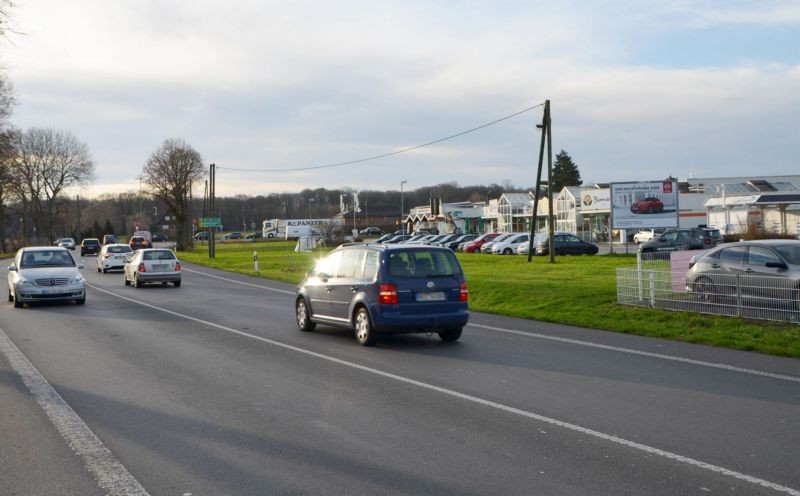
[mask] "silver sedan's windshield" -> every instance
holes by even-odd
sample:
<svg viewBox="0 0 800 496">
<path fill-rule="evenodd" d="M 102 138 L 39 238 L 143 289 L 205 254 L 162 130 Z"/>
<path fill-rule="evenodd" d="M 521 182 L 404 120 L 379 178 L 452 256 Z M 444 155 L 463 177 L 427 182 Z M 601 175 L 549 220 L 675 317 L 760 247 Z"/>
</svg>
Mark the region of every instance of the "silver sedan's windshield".
<svg viewBox="0 0 800 496">
<path fill-rule="evenodd" d="M 20 267 L 25 268 L 46 267 L 75 266 L 75 263 L 70 254 L 62 250 L 54 250 L 52 251 L 31 251 L 23 253 L 21 260 Z"/>
</svg>

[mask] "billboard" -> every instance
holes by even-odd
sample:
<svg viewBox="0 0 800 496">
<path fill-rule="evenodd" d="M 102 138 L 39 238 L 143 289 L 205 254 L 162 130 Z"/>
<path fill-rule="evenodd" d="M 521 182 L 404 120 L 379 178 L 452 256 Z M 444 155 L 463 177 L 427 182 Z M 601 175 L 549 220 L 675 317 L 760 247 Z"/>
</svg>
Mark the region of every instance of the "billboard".
<svg viewBox="0 0 800 496">
<path fill-rule="evenodd" d="M 610 184 L 611 206 L 611 229 L 673 228 L 678 226 L 679 211 L 678 206 L 678 189 L 676 181 L 658 181 L 650 182 L 614 183 Z"/>
<path fill-rule="evenodd" d="M 610 190 L 607 188 L 596 189 L 598 188 L 582 188 L 580 191 L 581 212 L 601 211 L 606 212 L 610 211 Z"/>
</svg>

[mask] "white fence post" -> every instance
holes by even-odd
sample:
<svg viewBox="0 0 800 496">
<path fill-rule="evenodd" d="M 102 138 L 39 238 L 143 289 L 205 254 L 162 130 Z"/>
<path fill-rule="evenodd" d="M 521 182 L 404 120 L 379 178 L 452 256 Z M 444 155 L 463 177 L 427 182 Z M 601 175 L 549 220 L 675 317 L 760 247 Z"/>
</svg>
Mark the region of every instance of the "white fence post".
<svg viewBox="0 0 800 496">
<path fill-rule="evenodd" d="M 655 309 L 655 271 L 650 269 L 649 274 L 649 278 L 650 300 L 650 306 Z"/>
<path fill-rule="evenodd" d="M 637 279 L 638 289 L 639 301 L 643 301 L 644 297 L 643 293 L 642 268 L 642 253 L 637 253 Z"/>
</svg>

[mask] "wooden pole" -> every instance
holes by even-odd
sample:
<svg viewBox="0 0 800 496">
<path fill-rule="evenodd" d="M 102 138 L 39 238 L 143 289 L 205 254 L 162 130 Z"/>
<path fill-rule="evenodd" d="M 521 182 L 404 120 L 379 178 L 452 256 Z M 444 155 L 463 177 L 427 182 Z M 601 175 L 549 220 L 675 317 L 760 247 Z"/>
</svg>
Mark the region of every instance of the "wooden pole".
<svg viewBox="0 0 800 496">
<path fill-rule="evenodd" d="M 536 183 L 534 195 L 534 204 L 531 221 L 531 225 L 528 255 L 528 262 L 531 262 L 533 253 L 534 245 L 533 243 L 536 231 L 536 227 L 538 211 L 539 191 L 541 187 L 541 178 L 545 145 L 545 135 L 546 137 L 548 123 L 546 118 L 547 114 L 545 113 L 540 127 L 541 129 L 541 138 L 538 163 L 538 167 L 536 177 Z M 546 100 L 545 105 L 545 109 L 549 108 L 549 100 Z"/>
</svg>

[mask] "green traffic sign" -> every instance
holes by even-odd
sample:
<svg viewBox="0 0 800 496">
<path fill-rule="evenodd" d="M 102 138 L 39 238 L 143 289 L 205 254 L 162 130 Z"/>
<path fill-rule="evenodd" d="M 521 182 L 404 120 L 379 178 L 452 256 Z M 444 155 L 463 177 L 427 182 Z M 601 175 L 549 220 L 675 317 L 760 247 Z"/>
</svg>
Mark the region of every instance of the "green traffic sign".
<svg viewBox="0 0 800 496">
<path fill-rule="evenodd" d="M 219 218 L 202 218 L 202 226 L 205 227 L 220 227 L 221 223 L 221 219 Z"/>
</svg>

